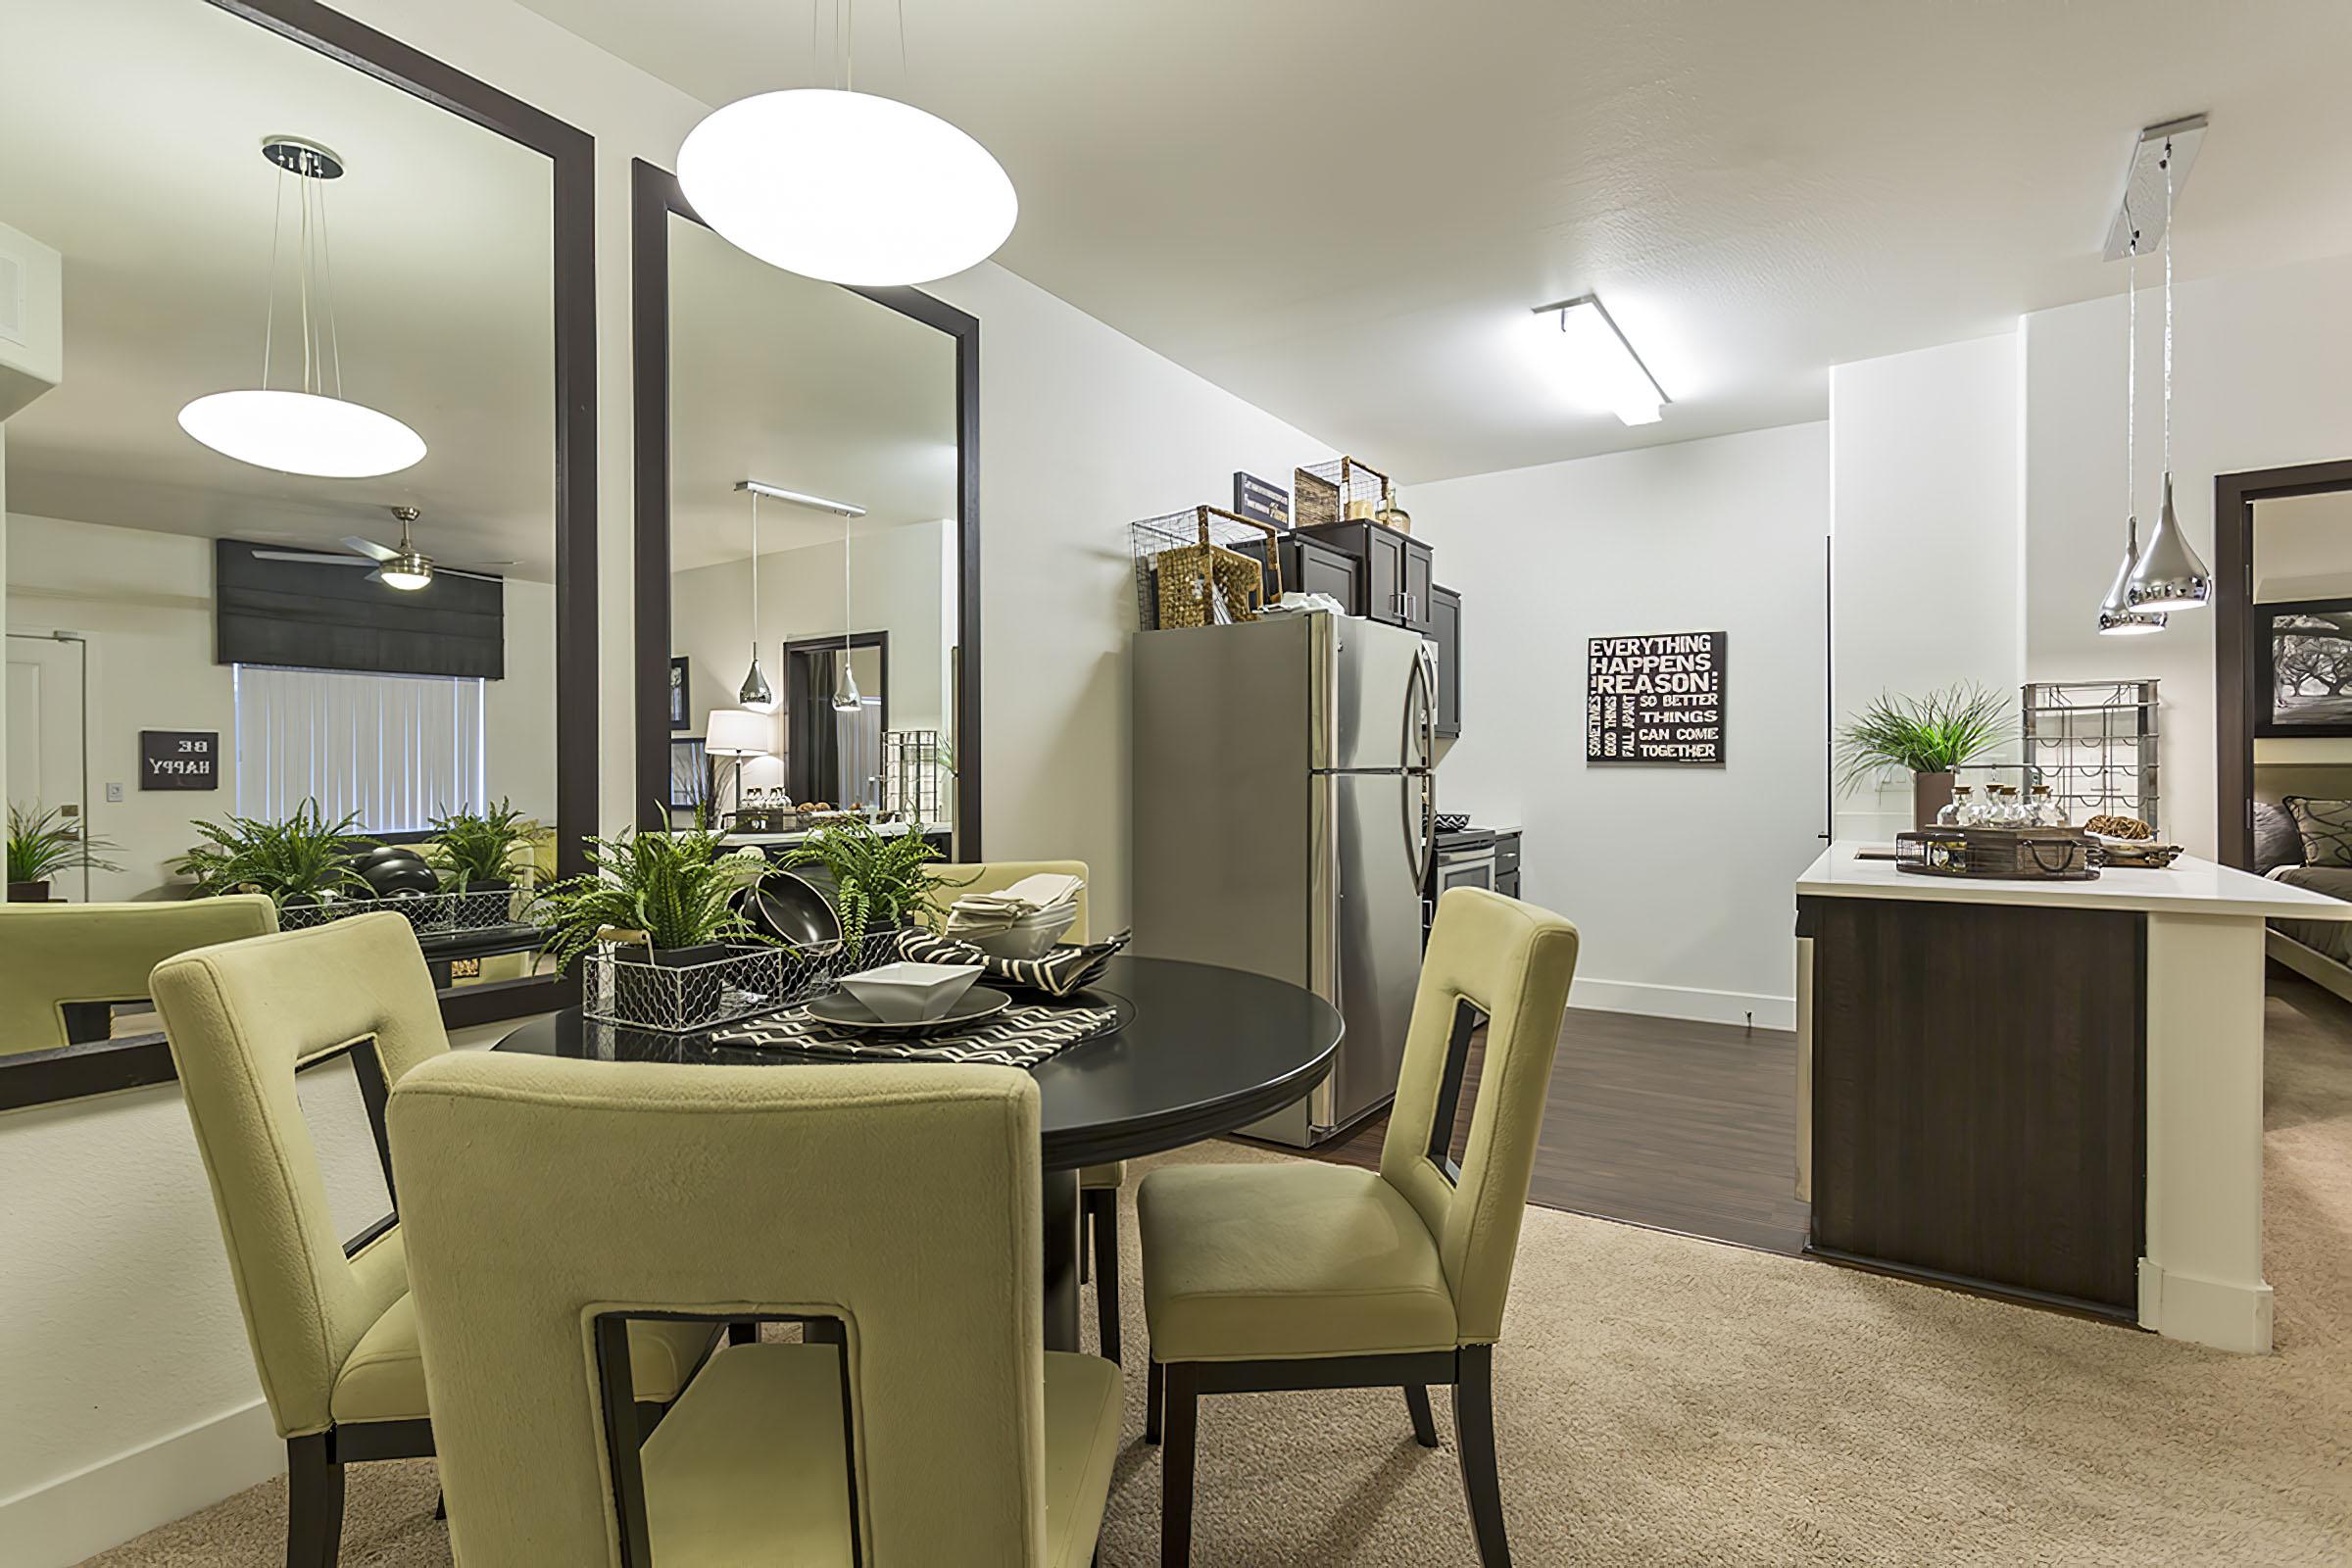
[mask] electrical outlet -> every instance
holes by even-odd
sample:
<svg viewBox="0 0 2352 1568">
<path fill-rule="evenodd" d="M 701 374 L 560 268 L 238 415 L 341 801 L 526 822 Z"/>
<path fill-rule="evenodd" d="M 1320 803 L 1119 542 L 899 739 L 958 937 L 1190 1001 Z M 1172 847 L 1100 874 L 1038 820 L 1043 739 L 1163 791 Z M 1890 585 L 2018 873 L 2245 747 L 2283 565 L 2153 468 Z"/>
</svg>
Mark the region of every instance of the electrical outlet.
<svg viewBox="0 0 2352 1568">
<path fill-rule="evenodd" d="M 120 782 L 108 782 L 105 786 L 105 800 L 111 804 L 122 804 L 124 799 L 124 786 Z"/>
</svg>

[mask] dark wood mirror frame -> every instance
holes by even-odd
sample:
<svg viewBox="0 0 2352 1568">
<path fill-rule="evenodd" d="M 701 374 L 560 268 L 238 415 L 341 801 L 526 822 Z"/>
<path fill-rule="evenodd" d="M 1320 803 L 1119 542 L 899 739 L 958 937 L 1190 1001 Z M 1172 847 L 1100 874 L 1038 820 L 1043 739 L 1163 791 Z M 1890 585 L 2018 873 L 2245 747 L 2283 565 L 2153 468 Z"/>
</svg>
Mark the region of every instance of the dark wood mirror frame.
<svg viewBox="0 0 2352 1568">
<path fill-rule="evenodd" d="M 671 655 L 669 386 L 669 218 L 702 223 L 671 172 L 639 159 L 632 166 L 632 332 L 635 442 L 635 609 L 638 810 L 644 826 L 665 826 L 670 776 L 669 673 Z M 853 288 L 849 290 L 952 336 L 956 345 L 957 525 L 957 637 L 954 699 L 956 854 L 963 860 L 981 859 L 981 733 L 979 466 L 979 319 L 913 288 Z"/>
<path fill-rule="evenodd" d="M 2217 858 L 2225 864 L 2251 871 L 2255 864 L 2252 803 L 2255 716 L 2266 697 L 2255 688 L 2262 661 L 2255 642 L 2266 630 L 2253 610 L 2256 502 L 2352 490 L 2352 459 L 2220 475 L 2216 477 L 2214 588 L 2216 679 Z"/>
<path fill-rule="evenodd" d="M 593 830 L 598 808 L 597 348 L 595 311 L 595 145 L 589 134 L 411 46 L 312 0 L 202 0 L 539 153 L 551 160 L 555 413 L 556 640 L 556 822 L 559 876 L 584 870 L 581 836 Z M 0 1056 L 0 1111 L 171 1081 L 176 1076 L 164 1038 L 151 1035 Z M 452 1028 L 519 1017 L 573 1004 L 577 979 L 536 976 L 443 992 L 443 1021 Z"/>
</svg>

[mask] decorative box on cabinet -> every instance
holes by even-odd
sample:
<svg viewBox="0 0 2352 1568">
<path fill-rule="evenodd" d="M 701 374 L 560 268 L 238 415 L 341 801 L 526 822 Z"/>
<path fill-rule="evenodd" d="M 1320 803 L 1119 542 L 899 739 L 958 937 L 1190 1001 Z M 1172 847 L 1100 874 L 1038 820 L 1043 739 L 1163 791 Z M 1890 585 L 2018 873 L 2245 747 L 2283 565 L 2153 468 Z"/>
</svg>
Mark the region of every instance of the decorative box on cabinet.
<svg viewBox="0 0 2352 1568">
<path fill-rule="evenodd" d="M 1426 634 L 1431 631 L 1433 569 L 1432 547 L 1405 534 L 1367 520 L 1355 519 L 1298 529 L 1297 537 L 1330 547 L 1355 560 L 1362 568 L 1361 603 L 1353 612 L 1375 620 L 1410 627 Z"/>
<path fill-rule="evenodd" d="M 1431 589 L 1430 628 L 1425 639 L 1433 646 L 1436 669 L 1436 734 L 1443 739 L 1458 738 L 1461 733 L 1461 596 L 1452 590 L 1437 585 Z"/>
</svg>

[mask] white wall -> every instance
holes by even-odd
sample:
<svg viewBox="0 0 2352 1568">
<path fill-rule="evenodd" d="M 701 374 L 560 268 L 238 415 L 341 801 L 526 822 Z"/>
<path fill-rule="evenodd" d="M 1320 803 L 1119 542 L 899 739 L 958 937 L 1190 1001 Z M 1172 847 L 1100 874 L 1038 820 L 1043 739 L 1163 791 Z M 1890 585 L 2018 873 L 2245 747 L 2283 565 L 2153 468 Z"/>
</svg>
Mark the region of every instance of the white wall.
<svg viewBox="0 0 2352 1568">
<path fill-rule="evenodd" d="M 1463 594 L 1463 733 L 1439 766 L 1440 806 L 1488 823 L 1524 826 L 1522 895 L 1578 922 L 1582 938 L 1575 1005 L 1788 1028 L 1793 1024 L 1790 881 L 1820 851 L 1824 817 L 1825 542 L 1829 523 L 1830 429 L 1814 423 L 1416 486 L 1410 498 L 1417 533 L 1435 546 L 1438 580 Z M 1588 637 L 1703 630 L 1727 632 L 1726 764 L 1720 767 L 1588 765 L 1584 759 L 1583 701 Z"/>
<path fill-rule="evenodd" d="M 1110 925 L 1126 919 L 1128 848 L 1125 641 L 1134 611 L 1124 529 L 1130 519 L 1227 496 L 1234 468 L 1276 474 L 1334 452 L 1001 269 L 986 265 L 930 290 L 982 319 L 984 844 L 992 857 L 1082 857 L 1094 865 L 1096 905 Z M 162 1091 L 0 1120 L 0 1264 L 12 1328 L 0 1341 L 0 1390 L 8 1391 L 12 1429 L 0 1443 L 0 1532 L 11 1567 L 68 1563 L 256 1480 L 275 1467 L 243 1337 L 234 1320 L 215 1221 L 175 1095 Z M 597 138 L 600 818 L 611 828 L 634 819 L 629 213 L 630 159 L 668 164 L 705 106 L 596 49 L 510 0 L 344 0 L 337 8 L 539 107 Z M 16 1272 L 30 1257 L 60 1298 L 38 1320 L 72 1325 L 72 1333 L 16 1334 Z M 74 1295 L 79 1281 L 137 1281 L 119 1296 Z M 71 1405 L 78 1419 L 53 1441 L 40 1416 Z M 42 1390 L 17 1421 L 19 1389 Z M 170 1346 L 169 1358 L 146 1359 L 149 1345 Z"/>
<path fill-rule="evenodd" d="M 1882 693 L 1914 698 L 1965 681 L 2014 698 L 2022 668 L 2020 458 L 2020 339 L 2014 333 L 1836 367 L 1831 373 L 1834 613 L 1832 722 L 1838 726 Z M 1839 794 L 1836 836 L 1882 842 L 1912 823 L 1908 778 Z"/>
<path fill-rule="evenodd" d="M 6 585 L 9 622 L 19 631 L 74 630 L 85 635 L 90 689 L 86 713 L 91 831 L 122 847 L 105 857 L 123 869 L 92 872 L 91 897 L 103 901 L 155 897 L 174 881 L 165 864 L 192 845 L 191 819 L 218 819 L 236 809 L 233 775 L 224 751 L 233 745 L 235 716 L 231 667 L 215 662 L 214 542 L 193 536 L 21 514 L 9 519 L 13 543 Z M 485 699 L 486 774 L 493 797 L 504 793 L 528 811 L 552 816 L 554 802 L 554 599 L 551 585 L 514 580 L 506 585 L 507 678 L 489 683 Z M 151 728 L 216 730 L 224 749 L 221 788 L 212 792 L 142 791 L 139 787 L 139 731 Z M 120 804 L 105 799 L 109 783 L 122 786 Z M 78 897 L 78 878 L 63 890 Z"/>
</svg>

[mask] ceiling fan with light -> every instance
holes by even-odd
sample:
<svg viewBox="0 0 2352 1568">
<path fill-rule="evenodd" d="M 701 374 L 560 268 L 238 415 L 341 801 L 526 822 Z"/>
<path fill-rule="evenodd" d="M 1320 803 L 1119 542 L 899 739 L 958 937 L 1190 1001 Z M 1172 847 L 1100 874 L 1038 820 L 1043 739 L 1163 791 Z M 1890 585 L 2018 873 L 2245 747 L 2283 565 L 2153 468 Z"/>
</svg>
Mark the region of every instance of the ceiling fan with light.
<svg viewBox="0 0 2352 1568">
<path fill-rule="evenodd" d="M 426 587 L 437 573 L 485 581 L 503 581 L 496 573 L 436 565 L 434 560 L 414 548 L 410 528 L 420 514 L 416 507 L 401 506 L 389 509 L 401 525 L 401 540 L 396 549 L 363 537 L 347 536 L 340 541 L 350 555 L 260 548 L 252 550 L 254 558 L 357 567 L 373 567 L 368 578 L 398 590 L 415 591 Z"/>
</svg>

